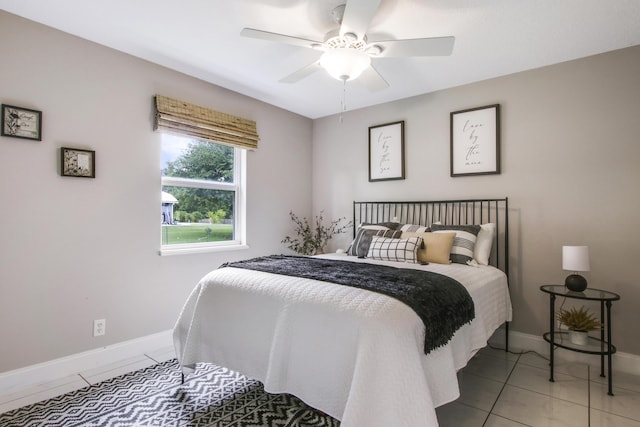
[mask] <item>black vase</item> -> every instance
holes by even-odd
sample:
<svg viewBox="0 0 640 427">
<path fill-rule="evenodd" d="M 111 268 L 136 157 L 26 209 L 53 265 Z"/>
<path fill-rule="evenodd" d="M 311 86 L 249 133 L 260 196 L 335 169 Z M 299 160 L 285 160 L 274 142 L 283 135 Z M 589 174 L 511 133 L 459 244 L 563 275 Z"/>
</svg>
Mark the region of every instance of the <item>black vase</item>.
<svg viewBox="0 0 640 427">
<path fill-rule="evenodd" d="M 587 283 L 586 279 L 582 276 L 577 274 L 570 274 L 565 280 L 565 285 L 570 291 L 580 292 L 584 291 L 587 287 Z"/>
</svg>

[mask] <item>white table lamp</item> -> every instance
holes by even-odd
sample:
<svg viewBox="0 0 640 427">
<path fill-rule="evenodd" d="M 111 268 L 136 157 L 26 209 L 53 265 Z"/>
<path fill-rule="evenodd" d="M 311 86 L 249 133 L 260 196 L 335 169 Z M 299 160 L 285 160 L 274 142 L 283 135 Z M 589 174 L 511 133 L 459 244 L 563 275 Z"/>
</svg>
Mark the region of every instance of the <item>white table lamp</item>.
<svg viewBox="0 0 640 427">
<path fill-rule="evenodd" d="M 578 272 L 590 271 L 589 252 L 588 246 L 563 246 L 563 270 L 571 271 L 574 272 L 565 278 L 565 285 L 570 291 L 583 292 L 587 287 L 587 282 L 585 278 L 577 273 Z"/>
</svg>

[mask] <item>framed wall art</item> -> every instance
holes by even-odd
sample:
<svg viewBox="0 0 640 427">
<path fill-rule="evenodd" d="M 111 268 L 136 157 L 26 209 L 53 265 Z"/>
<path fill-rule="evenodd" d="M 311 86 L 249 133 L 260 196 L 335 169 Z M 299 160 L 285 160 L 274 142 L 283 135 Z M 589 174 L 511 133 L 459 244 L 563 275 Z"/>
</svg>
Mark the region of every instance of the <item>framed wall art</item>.
<svg viewBox="0 0 640 427">
<path fill-rule="evenodd" d="M 41 125 L 42 123 L 42 112 L 35 110 L 3 104 L 1 105 L 1 128 L 0 135 L 5 136 L 41 141 L 42 137 Z"/>
<path fill-rule="evenodd" d="M 451 141 L 450 167 L 452 177 L 500 173 L 500 104 L 486 106 L 458 111 L 450 113 Z"/>
<path fill-rule="evenodd" d="M 61 175 L 64 176 L 76 177 L 95 178 L 95 151 L 63 147 L 61 149 Z"/>
<path fill-rule="evenodd" d="M 404 144 L 404 121 L 400 121 L 391 123 L 369 127 L 369 182 L 391 180 L 398 180 L 405 179 Z"/>
</svg>

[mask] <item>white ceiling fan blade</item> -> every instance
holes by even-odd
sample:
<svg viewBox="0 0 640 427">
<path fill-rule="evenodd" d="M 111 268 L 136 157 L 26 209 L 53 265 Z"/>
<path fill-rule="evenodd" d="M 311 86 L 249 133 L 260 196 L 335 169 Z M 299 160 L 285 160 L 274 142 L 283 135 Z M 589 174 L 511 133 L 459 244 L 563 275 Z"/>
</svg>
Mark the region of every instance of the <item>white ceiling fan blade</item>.
<svg viewBox="0 0 640 427">
<path fill-rule="evenodd" d="M 441 37 L 414 39 L 379 41 L 370 43 L 376 45 L 382 48 L 382 52 L 376 57 L 408 57 L 431 56 L 447 56 L 452 54 L 455 38 L 456 37 L 451 36 L 447 37 Z"/>
<path fill-rule="evenodd" d="M 362 39 L 367 31 L 369 26 L 379 7 L 381 0 L 348 0 L 345 8 L 340 30 L 340 35 L 344 35 L 346 33 L 353 33 L 357 35 L 359 39 Z"/>
<path fill-rule="evenodd" d="M 370 92 L 377 92 L 390 86 L 386 81 L 372 65 L 369 65 L 358 78 L 367 88 Z"/>
<path fill-rule="evenodd" d="M 249 28 L 243 28 L 241 32 L 241 36 L 259 39 L 274 42 L 278 42 L 302 47 L 313 48 L 317 45 L 322 46 L 322 42 L 296 37 L 275 33 L 255 29 Z"/>
<path fill-rule="evenodd" d="M 312 63 L 279 80 L 280 82 L 285 83 L 295 83 L 303 79 L 319 70 L 323 69 L 322 68 L 318 60 Z"/>
</svg>

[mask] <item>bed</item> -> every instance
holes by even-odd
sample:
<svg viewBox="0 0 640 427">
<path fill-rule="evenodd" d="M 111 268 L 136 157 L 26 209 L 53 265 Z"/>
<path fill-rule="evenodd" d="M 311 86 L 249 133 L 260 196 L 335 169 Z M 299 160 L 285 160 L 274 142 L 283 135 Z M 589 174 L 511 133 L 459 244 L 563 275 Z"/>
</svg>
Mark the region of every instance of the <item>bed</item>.
<svg viewBox="0 0 640 427">
<path fill-rule="evenodd" d="M 461 284 L 473 301 L 474 316 L 441 345 L 427 349 L 426 324 L 413 308 L 394 297 L 369 290 L 316 279 L 244 268 L 236 263 L 210 272 L 196 286 L 185 304 L 174 329 L 174 343 L 179 362 L 187 375 L 200 362 L 221 365 L 261 381 L 268 392 L 293 394 L 312 406 L 340 420 L 343 427 L 376 426 L 438 426 L 435 408 L 459 398 L 457 372 L 484 346 L 497 328 L 511 320 L 511 306 L 508 288 L 508 200 L 504 198 L 421 202 L 353 202 L 354 240 L 347 253 L 317 255 L 313 262 L 361 265 L 357 268 L 407 269 L 431 272 L 424 274 L 448 276 Z M 463 257 L 454 263 L 424 262 L 424 257 L 433 246 L 427 243 L 422 262 L 410 263 L 397 261 L 378 253 L 376 248 L 414 239 L 420 235 L 428 239 L 450 239 L 454 242 L 447 249 L 452 257 Z M 464 233 L 477 229 L 475 249 L 480 249 L 480 230 L 484 231 L 479 263 Z M 377 259 L 356 256 L 358 238 L 366 234 L 371 236 L 367 255 Z M 462 261 L 470 249 L 474 258 Z"/>
</svg>

